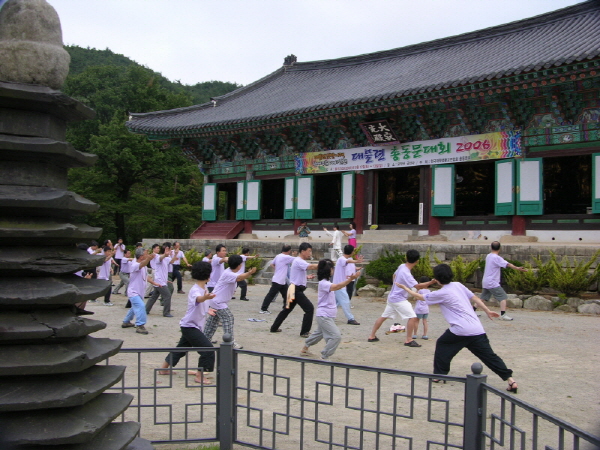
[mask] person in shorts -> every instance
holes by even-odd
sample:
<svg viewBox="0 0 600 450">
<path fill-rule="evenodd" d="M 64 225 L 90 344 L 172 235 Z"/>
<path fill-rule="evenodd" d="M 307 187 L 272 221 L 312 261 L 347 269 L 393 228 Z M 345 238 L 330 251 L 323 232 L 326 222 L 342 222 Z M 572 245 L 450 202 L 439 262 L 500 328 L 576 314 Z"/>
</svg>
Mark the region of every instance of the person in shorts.
<svg viewBox="0 0 600 450">
<path fill-rule="evenodd" d="M 426 302 L 423 300 L 415 297 L 416 299 L 416 303 L 414 309 L 415 313 L 417 317 L 417 324 L 414 332 L 413 339 L 417 339 L 418 329 L 420 320 L 424 321 L 423 322 L 423 329 L 422 340 L 428 340 L 428 320 L 429 308 Z M 419 283 L 426 283 L 432 280 L 428 276 L 423 276 L 419 278 Z M 421 289 L 417 292 L 423 296 L 431 292 L 429 289 Z"/>
<path fill-rule="evenodd" d="M 526 268 L 516 266 L 508 262 L 499 256 L 500 248 L 500 242 L 496 241 L 491 243 L 491 251 L 486 257 L 486 261 L 482 285 L 482 289 L 481 300 L 488 301 L 493 296 L 500 304 L 501 315 L 499 320 L 512 321 L 512 318 L 506 314 L 506 301 L 508 297 L 506 293 L 500 284 L 501 276 L 501 269 L 508 267 L 512 269 L 527 272 Z"/>
<path fill-rule="evenodd" d="M 418 320 L 410 302 L 408 302 L 408 293 L 401 288 L 397 286 L 398 283 L 412 288 L 421 289 L 426 288 L 435 283 L 435 280 L 424 283 L 418 283 L 411 274 L 411 270 L 418 262 L 420 255 L 417 250 L 411 249 L 406 254 L 406 263 L 400 265 L 393 276 L 393 284 L 388 298 L 386 307 L 381 317 L 377 319 L 373 327 L 371 334 L 368 339 L 368 342 L 377 342 L 376 332 L 387 318 L 395 319 L 398 315 L 402 320 L 407 319 L 406 332 L 406 339 L 404 345 L 408 347 L 420 347 L 422 346 L 412 339 L 416 331 Z"/>
</svg>

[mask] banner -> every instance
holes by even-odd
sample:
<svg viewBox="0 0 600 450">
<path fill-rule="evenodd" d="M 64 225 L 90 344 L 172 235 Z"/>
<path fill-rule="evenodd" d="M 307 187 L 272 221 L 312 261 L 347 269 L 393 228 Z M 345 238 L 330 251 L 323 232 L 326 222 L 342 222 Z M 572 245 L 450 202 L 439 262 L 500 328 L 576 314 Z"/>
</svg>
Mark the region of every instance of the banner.
<svg viewBox="0 0 600 450">
<path fill-rule="evenodd" d="M 309 174 L 330 172 L 368 170 L 425 165 L 432 165 L 518 157 L 522 156 L 520 132 L 509 131 L 457 137 L 407 143 L 387 146 L 365 147 L 315 152 L 301 153 L 295 156 L 295 169 L 297 174 Z"/>
</svg>

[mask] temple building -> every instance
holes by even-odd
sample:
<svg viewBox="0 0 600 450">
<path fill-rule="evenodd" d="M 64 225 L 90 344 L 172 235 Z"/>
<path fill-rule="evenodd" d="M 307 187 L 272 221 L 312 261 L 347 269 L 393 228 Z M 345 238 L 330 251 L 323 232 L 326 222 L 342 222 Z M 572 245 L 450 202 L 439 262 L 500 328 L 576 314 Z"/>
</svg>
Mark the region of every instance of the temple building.
<svg viewBox="0 0 600 450">
<path fill-rule="evenodd" d="M 600 217 L 600 1 L 592 0 L 539 16 L 473 32 L 391 50 L 324 61 L 298 62 L 294 54 L 285 58 L 283 67 L 251 84 L 200 105 L 166 111 L 132 114 L 127 124 L 130 131 L 178 148 L 196 162 L 205 175 L 202 224 L 192 237 L 215 235 L 217 227 L 230 238 L 241 232 L 267 237 L 288 234 L 304 219 L 314 228 L 355 222 L 359 233 L 374 227 L 420 236 L 482 234 L 497 239 L 503 235 L 534 236 L 541 240 L 598 240 Z"/>
</svg>

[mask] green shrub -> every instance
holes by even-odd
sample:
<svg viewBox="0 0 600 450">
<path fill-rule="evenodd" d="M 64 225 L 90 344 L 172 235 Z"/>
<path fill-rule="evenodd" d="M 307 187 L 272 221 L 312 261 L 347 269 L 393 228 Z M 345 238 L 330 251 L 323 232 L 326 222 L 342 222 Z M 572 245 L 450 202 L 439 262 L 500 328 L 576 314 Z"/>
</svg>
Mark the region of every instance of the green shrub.
<svg viewBox="0 0 600 450">
<path fill-rule="evenodd" d="M 465 261 L 459 254 L 454 260 L 450 261 L 449 265 L 451 268 L 454 275 L 453 280 L 457 282 L 464 283 L 471 277 L 480 266 L 480 259 L 475 260 L 470 262 Z M 443 262 L 434 256 L 436 263 L 440 264 Z"/>
<path fill-rule="evenodd" d="M 353 258 L 351 259 L 356 259 L 356 258 L 360 253 L 360 252 L 362 249 L 363 245 L 362 244 L 355 248 L 351 256 Z"/>
<path fill-rule="evenodd" d="M 246 259 L 246 272 L 252 268 L 256 268 L 258 273 L 263 265 L 263 258 L 258 257 L 256 258 Z M 241 255 L 242 247 L 237 247 L 233 252 L 228 252 L 227 256 L 237 255 Z M 253 285 L 254 283 L 254 275 L 247 279 L 248 284 Z M 257 254 L 256 252 L 250 252 L 248 256 L 253 256 Z M 225 263 L 225 266 L 228 267 L 227 263 Z"/>
<path fill-rule="evenodd" d="M 406 256 L 400 253 L 396 250 L 393 252 L 386 250 L 384 255 L 375 260 L 371 261 L 366 267 L 366 274 L 379 280 L 386 284 L 391 285 L 394 272 L 397 270 L 398 266 L 406 261 Z"/>
<path fill-rule="evenodd" d="M 590 268 L 600 255 L 600 249 L 586 262 L 578 261 L 574 257 L 572 263 L 567 256 L 563 257 L 559 264 L 555 253 L 551 252 L 551 269 L 549 275 L 549 283 L 550 287 L 564 294 L 568 297 L 579 295 L 582 291 L 586 291 L 594 279 L 597 278 L 600 272 L 600 266 L 597 266 L 595 270 L 590 273 Z"/>
<path fill-rule="evenodd" d="M 204 254 L 199 252 L 194 248 L 192 248 L 192 249 L 184 253 L 186 259 L 190 265 L 190 266 L 199 261 L 202 261 Z M 181 272 L 184 272 L 191 269 L 191 267 L 188 267 L 182 264 L 181 267 Z"/>
<path fill-rule="evenodd" d="M 357 290 L 367 285 L 366 280 L 364 276 L 361 276 L 357 279 L 356 284 L 356 288 Z"/>
<path fill-rule="evenodd" d="M 537 268 L 533 267 L 531 263 L 527 262 L 523 264 L 523 267 L 527 268 L 529 272 L 523 272 L 512 269 L 507 269 L 504 276 L 507 284 L 513 291 L 528 294 L 533 294 L 540 291 L 543 287 L 548 285 L 550 272 L 553 267 L 552 260 L 544 264 L 539 256 L 532 258 Z M 514 261 L 512 264 L 516 265 Z"/>
<path fill-rule="evenodd" d="M 425 276 L 430 277 L 428 278 L 433 279 L 433 268 L 430 262 L 430 249 L 428 249 L 424 257 L 422 254 L 417 263 L 413 268 L 411 272 L 414 278 L 418 281 L 420 277 Z"/>
</svg>

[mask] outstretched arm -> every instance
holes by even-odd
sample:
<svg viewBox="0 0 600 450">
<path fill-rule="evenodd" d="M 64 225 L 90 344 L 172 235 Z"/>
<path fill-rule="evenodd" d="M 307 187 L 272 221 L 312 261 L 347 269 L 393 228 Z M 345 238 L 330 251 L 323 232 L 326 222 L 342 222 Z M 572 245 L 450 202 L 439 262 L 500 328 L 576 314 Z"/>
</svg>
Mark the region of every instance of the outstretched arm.
<svg viewBox="0 0 600 450">
<path fill-rule="evenodd" d="M 350 276 L 344 281 L 340 283 L 330 285 L 330 291 L 334 291 L 339 290 L 345 287 L 360 276 L 360 273 L 361 269 L 358 269 L 354 274 Z"/>
<path fill-rule="evenodd" d="M 483 301 L 478 297 L 474 295 L 470 300 L 479 308 L 483 310 L 487 315 L 490 319 L 500 317 L 500 314 L 494 311 L 489 310 Z"/>
<path fill-rule="evenodd" d="M 237 276 L 236 280 L 237 282 L 245 280 L 249 278 L 256 272 L 256 268 L 253 268 L 246 272 Z"/>
<path fill-rule="evenodd" d="M 508 263 L 507 266 L 508 267 L 514 270 L 517 270 L 522 272 L 526 272 L 529 270 L 524 267 L 520 267 L 516 266 L 511 263 Z"/>
</svg>

